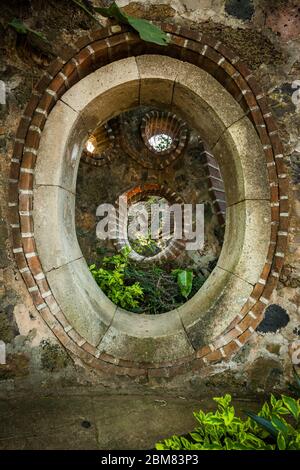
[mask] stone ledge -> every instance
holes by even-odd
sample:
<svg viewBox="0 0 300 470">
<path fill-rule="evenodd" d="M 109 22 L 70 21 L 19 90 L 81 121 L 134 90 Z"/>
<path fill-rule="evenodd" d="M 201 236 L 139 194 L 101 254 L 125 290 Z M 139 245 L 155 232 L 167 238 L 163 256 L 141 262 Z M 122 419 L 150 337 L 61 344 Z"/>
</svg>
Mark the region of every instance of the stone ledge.
<svg viewBox="0 0 300 470">
<path fill-rule="evenodd" d="M 97 346 L 108 328 L 114 316 L 117 307 L 109 300 L 97 285 L 90 272 L 84 259 L 80 258 L 69 263 L 55 270 L 48 272 L 46 276 L 51 289 L 60 306 L 71 326 L 76 329 L 83 338 L 94 346 Z"/>
<path fill-rule="evenodd" d="M 234 275 L 217 267 L 216 267 L 197 294 L 188 302 L 177 309 L 179 313 L 188 336 L 195 349 L 198 349 L 211 343 L 217 338 L 234 319 L 239 314 L 242 307 L 245 303 L 252 292 L 253 286 Z"/>
<path fill-rule="evenodd" d="M 247 200 L 226 208 L 226 226 L 225 237 L 222 249 L 217 265 L 221 268 L 234 274 L 249 283 L 253 285 L 257 282 L 263 269 L 268 252 L 271 232 L 271 209 L 269 201 L 261 200 Z"/>
<path fill-rule="evenodd" d="M 52 110 L 47 120 L 42 134 L 37 157 L 37 161 L 35 171 L 35 185 L 52 185 L 59 186 L 75 194 L 76 188 L 77 171 L 83 146 L 88 136 L 82 120 L 76 112 L 63 102 L 59 101 Z"/>
<path fill-rule="evenodd" d="M 42 265 L 45 272 L 55 269 L 69 262 L 82 257 L 82 253 L 77 240 L 75 228 L 75 195 L 66 190 L 56 186 L 40 186 L 35 188 L 34 193 L 34 197 L 35 201 L 33 213 L 35 238 Z"/>
<path fill-rule="evenodd" d="M 220 138 L 212 151 L 219 164 L 224 181 L 226 196 L 227 206 L 237 203 L 242 200 L 247 199 L 270 199 L 270 189 L 267 183 L 268 178 L 266 161 L 261 142 L 247 116 L 230 126 Z M 231 181 L 236 178 L 235 184 Z M 227 158 L 230 154 L 231 158 Z"/>
<path fill-rule="evenodd" d="M 167 361 L 175 361 L 181 358 L 193 355 L 194 351 L 188 339 L 180 319 L 179 315 L 176 310 L 159 315 L 139 315 L 125 311 L 120 308 L 118 308 L 112 324 L 102 340 L 98 348 L 101 351 L 118 358 L 130 361 L 137 361 L 151 363 L 157 363 Z"/>
</svg>

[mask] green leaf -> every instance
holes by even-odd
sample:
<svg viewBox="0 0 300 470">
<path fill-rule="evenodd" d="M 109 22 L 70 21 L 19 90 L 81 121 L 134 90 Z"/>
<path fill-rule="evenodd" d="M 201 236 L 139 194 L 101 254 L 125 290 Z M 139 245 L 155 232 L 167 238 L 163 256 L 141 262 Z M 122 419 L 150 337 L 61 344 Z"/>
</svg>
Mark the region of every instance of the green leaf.
<svg viewBox="0 0 300 470">
<path fill-rule="evenodd" d="M 224 421 L 221 417 L 213 416 L 206 418 L 205 423 L 208 424 L 214 425 L 218 426 L 223 425 Z"/>
<path fill-rule="evenodd" d="M 298 417 L 300 413 L 300 406 L 299 404 L 294 398 L 283 395 L 282 394 L 282 398 L 283 402 L 295 419 L 298 419 Z"/>
<path fill-rule="evenodd" d="M 232 397 L 231 396 L 230 394 L 226 394 L 225 396 L 221 397 L 214 397 L 213 400 L 217 402 L 220 406 L 224 408 L 228 407 L 231 402 Z"/>
<path fill-rule="evenodd" d="M 224 422 L 226 426 L 229 426 L 232 422 L 233 421 L 235 412 L 234 411 L 234 407 L 231 406 L 231 407 L 226 408 L 226 410 L 224 410 L 223 415 Z"/>
<path fill-rule="evenodd" d="M 193 432 L 194 433 L 190 433 L 190 434 L 192 438 L 195 442 L 203 442 L 203 440 L 202 436 L 199 435 L 199 433 Z"/>
<path fill-rule="evenodd" d="M 138 33 L 141 39 L 147 42 L 151 42 L 159 45 L 166 46 L 169 40 L 165 32 L 155 25 L 146 20 L 129 16 L 127 16 L 128 22 Z"/>
<path fill-rule="evenodd" d="M 271 395 L 271 399 L 270 397 L 271 404 L 274 409 L 275 405 L 276 407 L 277 401 L 274 395 L 272 393 Z"/>
<path fill-rule="evenodd" d="M 286 443 L 285 438 L 282 432 L 279 432 L 277 438 L 277 445 L 279 450 L 286 450 Z"/>
<path fill-rule="evenodd" d="M 105 17 L 110 18 L 114 18 L 120 22 L 127 23 L 127 15 L 124 13 L 122 11 L 114 1 L 111 6 L 107 8 L 99 7 L 94 7 L 94 10 L 98 13 Z"/>
<path fill-rule="evenodd" d="M 287 426 L 282 419 L 281 420 L 278 416 L 274 415 L 271 422 L 274 427 L 280 432 L 281 432 L 286 435 L 288 434 L 288 428 Z"/>
<path fill-rule="evenodd" d="M 234 448 L 234 443 L 231 438 L 228 437 L 224 439 L 225 444 L 226 446 L 226 450 L 233 450 Z"/>
<path fill-rule="evenodd" d="M 10 22 L 7 24 L 17 31 L 20 34 L 26 34 L 31 33 L 36 36 L 48 43 L 50 43 L 49 42 L 45 36 L 41 33 L 32 29 L 25 25 L 22 21 L 17 18 L 15 18 Z"/>
<path fill-rule="evenodd" d="M 26 25 L 20 20 L 16 18 L 15 18 L 9 23 L 7 23 L 11 26 L 19 33 L 22 34 L 27 34 L 29 30 L 28 29 Z"/>
<path fill-rule="evenodd" d="M 183 437 L 181 437 L 181 441 L 183 445 L 183 449 L 190 450 L 191 450 L 192 446 L 192 443 L 185 438 Z"/>
<path fill-rule="evenodd" d="M 270 421 L 262 417 L 258 416 L 252 412 L 246 412 L 247 415 L 254 421 L 264 429 L 273 437 L 276 439 L 278 434 L 278 431 L 273 425 Z"/>
<path fill-rule="evenodd" d="M 94 10 L 98 13 L 105 17 L 114 18 L 121 23 L 128 24 L 138 32 L 141 39 L 147 42 L 151 42 L 159 45 L 166 46 L 169 41 L 167 34 L 158 27 L 146 20 L 145 19 L 137 18 L 127 15 L 125 12 L 121 11 L 117 4 L 114 2 L 110 7 L 106 8 L 95 7 Z"/>
<path fill-rule="evenodd" d="M 188 297 L 192 289 L 193 275 L 192 271 L 184 270 L 180 270 L 177 274 L 177 282 L 180 289 L 181 295 L 186 298 Z"/>
<path fill-rule="evenodd" d="M 265 418 L 270 418 L 271 416 L 269 404 L 266 401 L 262 407 L 260 414 L 262 416 Z M 276 401 L 275 399 L 275 403 L 276 405 Z M 274 404 L 274 399 L 273 402 Z"/>
<path fill-rule="evenodd" d="M 165 448 L 164 444 L 160 443 L 157 443 L 155 446 L 156 450 L 164 450 Z"/>
<path fill-rule="evenodd" d="M 256 450 L 256 448 L 255 448 L 251 445 L 244 444 L 240 443 L 233 443 L 231 449 L 232 450 Z"/>
</svg>

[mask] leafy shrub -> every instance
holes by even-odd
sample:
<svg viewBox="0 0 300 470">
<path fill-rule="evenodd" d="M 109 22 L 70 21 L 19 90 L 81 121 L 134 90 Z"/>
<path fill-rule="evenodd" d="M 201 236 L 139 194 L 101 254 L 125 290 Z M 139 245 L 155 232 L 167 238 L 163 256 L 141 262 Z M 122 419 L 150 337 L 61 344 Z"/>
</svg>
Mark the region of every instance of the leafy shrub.
<svg viewBox="0 0 300 470">
<path fill-rule="evenodd" d="M 159 267 L 154 265 L 143 269 L 137 265 L 129 262 L 125 270 L 125 277 L 128 282 L 139 282 L 144 292 L 144 296 L 141 304 L 141 308 L 144 313 L 153 314 L 157 314 L 172 310 L 178 307 L 195 294 L 205 281 L 205 277 L 192 274 L 192 279 L 188 278 L 187 285 L 178 281 L 178 275 L 183 274 L 187 271 L 181 269 L 173 270 L 172 267 L 162 266 Z M 190 286 L 190 279 L 192 282 L 192 286 Z M 177 273 L 174 275 L 174 270 Z"/>
<path fill-rule="evenodd" d="M 156 444 L 156 450 L 300 450 L 300 400 L 283 395 L 278 399 L 271 395 L 270 403 L 265 403 L 258 415 L 248 411 L 248 417 L 245 421 L 235 415 L 235 410 L 231 403 L 231 396 L 227 394 L 223 397 L 214 398 L 218 405 L 216 413 L 200 411 L 193 413 L 199 425 L 187 436 L 174 436 Z M 285 414 L 289 421 L 283 418 Z"/>
<path fill-rule="evenodd" d="M 128 252 L 124 251 L 123 253 L 109 257 L 105 257 L 103 260 L 103 267 L 97 268 L 95 264 L 90 266 L 90 270 L 94 278 L 99 286 L 103 291 L 115 304 L 120 306 L 125 309 L 129 309 L 133 310 L 139 307 L 140 300 L 143 298 L 143 292 L 142 288 L 138 282 L 136 282 L 130 285 L 126 285 L 124 279 L 125 275 L 124 271 L 128 260 Z"/>
</svg>

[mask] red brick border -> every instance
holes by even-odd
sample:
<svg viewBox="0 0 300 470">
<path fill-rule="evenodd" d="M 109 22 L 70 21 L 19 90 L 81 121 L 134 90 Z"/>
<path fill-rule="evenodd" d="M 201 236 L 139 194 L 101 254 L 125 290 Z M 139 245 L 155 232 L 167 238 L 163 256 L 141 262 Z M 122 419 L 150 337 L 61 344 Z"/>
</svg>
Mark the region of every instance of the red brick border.
<svg viewBox="0 0 300 470">
<path fill-rule="evenodd" d="M 107 374 L 154 377 L 168 377 L 229 358 L 246 343 L 263 317 L 264 310 L 277 283 L 283 263 L 287 241 L 289 216 L 288 179 L 283 160 L 283 150 L 276 126 L 264 95 L 250 71 L 235 53 L 229 50 L 216 39 L 173 25 L 165 24 L 161 26 L 170 35 L 170 43 L 166 48 L 141 41 L 138 36 L 123 26 L 113 26 L 93 32 L 79 40 L 75 49 L 68 46 L 62 49 L 61 54 L 49 67 L 37 84 L 22 117 L 17 131 L 11 165 L 9 192 L 9 210 L 14 254 L 19 270 L 41 316 L 63 345 L 86 364 Z M 249 298 L 234 321 L 213 343 L 198 350 L 191 356 L 172 363 L 138 363 L 125 361 L 99 352 L 73 329 L 58 306 L 44 275 L 36 248 L 32 216 L 33 200 L 33 181 L 36 158 L 41 134 L 50 111 L 66 90 L 89 73 L 106 64 L 130 56 L 136 56 L 149 53 L 161 54 L 184 60 L 204 69 L 218 80 L 240 104 L 254 124 L 263 146 L 266 157 L 271 195 L 272 230 L 268 254 L 262 273 Z"/>
<path fill-rule="evenodd" d="M 204 149 L 202 153 L 204 157 L 207 176 L 208 181 L 208 185 L 210 196 L 213 202 L 213 206 L 219 223 L 221 227 L 225 227 L 226 207 L 226 197 L 224 184 L 223 180 L 218 163 L 214 156 Z"/>
</svg>

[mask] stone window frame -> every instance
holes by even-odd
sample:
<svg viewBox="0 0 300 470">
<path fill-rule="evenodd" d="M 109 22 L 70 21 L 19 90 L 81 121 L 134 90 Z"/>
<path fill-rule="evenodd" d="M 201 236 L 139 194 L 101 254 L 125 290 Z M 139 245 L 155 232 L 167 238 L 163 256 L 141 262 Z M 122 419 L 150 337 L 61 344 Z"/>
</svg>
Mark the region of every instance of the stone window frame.
<svg viewBox="0 0 300 470">
<path fill-rule="evenodd" d="M 283 150 L 274 121 L 265 97 L 250 71 L 235 53 L 230 51 L 216 39 L 172 25 L 165 24 L 161 27 L 169 34 L 170 43 L 166 48 L 143 42 L 125 26 L 113 26 L 93 32 L 79 40 L 75 48 L 68 47 L 62 50 L 61 56 L 52 63 L 37 85 L 25 110 L 17 132 L 11 166 L 9 194 L 9 204 L 13 249 L 19 270 L 41 316 L 64 346 L 86 364 L 105 373 L 144 377 L 167 377 L 229 358 L 247 342 L 262 319 L 264 310 L 277 283 L 284 259 L 288 232 L 288 180 L 283 159 Z M 122 341 L 127 341 L 129 315 L 110 305 L 107 298 L 101 300 L 104 310 L 109 306 L 114 309 L 113 322 L 110 314 L 101 325 L 105 331 L 106 341 L 101 341 L 102 347 L 98 348 L 76 331 L 64 313 L 49 287 L 37 250 L 32 217 L 34 189 L 33 182 L 40 141 L 45 135 L 44 127 L 56 102 L 58 108 L 65 90 L 70 95 L 72 86 L 92 71 L 112 66 L 119 60 L 129 56 L 137 56 L 128 60 L 140 61 L 139 78 L 143 78 L 140 94 L 146 102 L 151 104 L 159 89 L 165 106 L 170 96 L 170 76 L 164 81 L 166 69 L 157 67 L 157 62 L 141 63 L 143 54 L 157 54 L 178 58 L 186 62 L 185 66 L 198 68 L 198 72 L 205 70 L 224 86 L 249 117 L 244 117 L 245 126 L 250 126 L 250 118 L 256 131 L 254 141 L 259 136 L 270 188 L 269 210 L 271 217 L 268 247 L 260 275 L 252 282 L 250 295 L 233 318 L 217 316 L 222 332 L 217 331 L 209 343 L 202 335 L 206 319 L 193 318 L 194 306 L 189 302 L 175 312 L 159 315 L 160 320 L 149 316 L 136 327 L 124 353 Z M 229 305 L 224 296 L 230 289 L 230 281 L 216 303 L 227 311 Z M 78 149 L 73 149 L 69 159 L 74 168 L 78 163 Z M 79 116 L 85 136 L 93 119 L 82 122 L 83 116 Z M 185 84 L 181 90 L 183 100 L 187 105 L 189 98 Z M 109 346 L 117 339 L 120 347 L 112 355 Z M 234 218 L 229 209 L 227 226 L 234 225 Z M 74 185 L 74 172 L 64 183 Z M 204 109 L 213 120 L 214 112 L 209 107 Z M 233 238 L 225 237 L 224 245 L 230 246 Z M 68 191 L 67 199 L 72 206 L 72 191 Z M 224 132 L 230 125 L 224 116 Z M 185 118 L 192 119 L 190 106 Z M 222 112 L 223 107 L 218 99 L 218 112 Z M 171 341 L 166 339 L 172 329 Z M 203 135 L 207 137 L 206 129 L 201 129 Z M 183 346 L 179 357 L 180 341 Z M 210 275 L 210 282 L 214 282 L 214 276 Z M 247 212 L 244 207 L 243 213 L 245 219 Z M 234 195 L 229 191 L 229 200 Z M 181 354 L 185 348 L 186 355 Z"/>
</svg>

